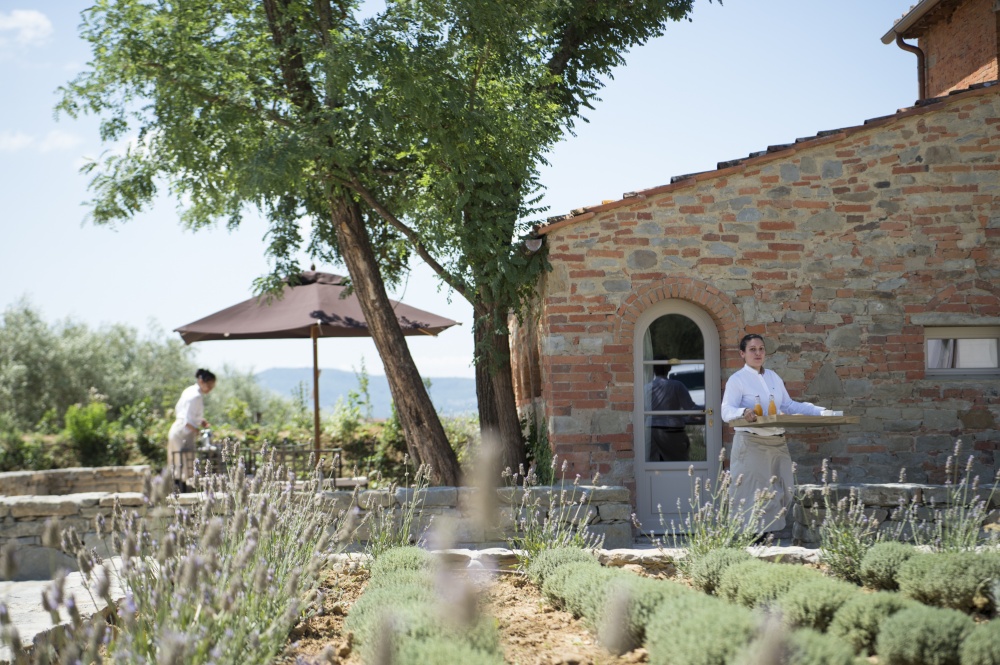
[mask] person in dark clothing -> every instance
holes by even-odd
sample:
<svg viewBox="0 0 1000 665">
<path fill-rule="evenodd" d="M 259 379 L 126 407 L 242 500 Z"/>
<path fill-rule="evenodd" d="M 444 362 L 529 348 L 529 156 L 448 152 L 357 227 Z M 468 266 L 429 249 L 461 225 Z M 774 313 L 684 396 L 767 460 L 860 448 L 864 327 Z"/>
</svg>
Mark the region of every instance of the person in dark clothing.
<svg viewBox="0 0 1000 665">
<path fill-rule="evenodd" d="M 688 461 L 691 443 L 685 428 L 686 423 L 694 421 L 687 416 L 658 414 L 647 417 L 647 424 L 650 428 L 650 461 Z M 699 406 L 695 405 L 687 388 L 681 381 L 667 378 L 672 365 L 667 364 L 658 364 L 653 366 L 654 378 L 645 387 L 646 408 L 651 411 L 686 411 L 701 410 Z"/>
</svg>

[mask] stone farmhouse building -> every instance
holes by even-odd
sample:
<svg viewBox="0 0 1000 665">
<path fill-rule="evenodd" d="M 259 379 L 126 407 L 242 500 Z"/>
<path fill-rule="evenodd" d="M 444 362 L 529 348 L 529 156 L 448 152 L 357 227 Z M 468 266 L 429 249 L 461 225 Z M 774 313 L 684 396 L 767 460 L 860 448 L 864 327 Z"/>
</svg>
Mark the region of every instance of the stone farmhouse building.
<svg viewBox="0 0 1000 665">
<path fill-rule="evenodd" d="M 629 486 L 639 519 L 649 528 L 660 505 L 666 513 L 691 491 L 690 465 L 698 476 L 715 478 L 721 451 L 733 433 L 718 415 L 725 379 L 742 366 L 737 343 L 748 332 L 767 338 L 768 366 L 782 376 L 792 397 L 860 417 L 860 424 L 793 430 L 788 437 L 799 483 L 818 481 L 822 459 L 830 459 L 844 481 L 895 482 L 904 468 L 909 482 L 943 482 L 946 461 L 959 438 L 985 481 L 1000 468 L 1000 87 L 997 83 L 1000 46 L 1000 4 L 994 0 L 920 0 L 883 38 L 917 54 L 921 96 L 916 105 L 854 126 L 835 129 L 720 164 L 716 170 L 673 177 L 670 183 L 551 219 L 537 229 L 553 269 L 538 282 L 534 315 L 511 325 L 516 398 L 520 409 L 544 419 L 552 451 L 584 480 L 599 470 L 604 482 Z M 649 462 L 649 408 L 642 388 L 665 358 L 704 410 L 704 424 L 686 425 L 692 444 L 690 462 Z"/>
</svg>

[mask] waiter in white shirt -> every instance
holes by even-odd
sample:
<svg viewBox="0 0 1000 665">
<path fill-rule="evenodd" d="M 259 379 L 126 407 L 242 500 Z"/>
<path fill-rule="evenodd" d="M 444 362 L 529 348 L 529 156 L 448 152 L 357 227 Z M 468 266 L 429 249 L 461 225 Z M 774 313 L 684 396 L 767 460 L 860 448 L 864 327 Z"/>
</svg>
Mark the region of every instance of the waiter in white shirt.
<svg viewBox="0 0 1000 665">
<path fill-rule="evenodd" d="M 782 530 L 785 525 L 785 514 L 791 505 L 793 484 L 792 463 L 784 435 L 784 429 L 779 427 L 736 427 L 732 450 L 730 469 L 733 480 L 730 491 L 736 506 L 741 507 L 746 527 L 762 532 Z M 781 378 L 773 371 L 763 367 L 766 355 L 764 340 L 759 334 L 747 334 L 740 340 L 740 355 L 746 365 L 727 380 L 721 407 L 722 420 L 729 422 L 740 418 L 753 423 L 758 418 L 753 409 L 758 400 L 766 410 L 772 395 L 779 414 L 821 415 L 824 408 L 810 403 L 792 401 Z M 758 520 L 751 520 L 757 492 L 773 492 Z"/>
<path fill-rule="evenodd" d="M 185 483 L 193 474 L 193 467 L 196 438 L 200 428 L 209 426 L 204 417 L 204 402 L 203 397 L 214 389 L 216 382 L 216 376 L 208 370 L 198 369 L 196 373 L 196 383 L 183 391 L 175 407 L 175 421 L 169 430 L 168 439 L 168 463 L 172 466 L 175 477 L 182 489 L 186 489 Z"/>
</svg>

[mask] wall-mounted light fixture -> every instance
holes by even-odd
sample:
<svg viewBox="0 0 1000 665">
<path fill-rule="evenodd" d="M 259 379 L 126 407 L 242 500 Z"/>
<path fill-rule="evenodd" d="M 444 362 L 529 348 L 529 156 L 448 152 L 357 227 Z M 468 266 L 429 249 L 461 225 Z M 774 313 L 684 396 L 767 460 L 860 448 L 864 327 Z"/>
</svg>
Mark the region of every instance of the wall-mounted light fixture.
<svg viewBox="0 0 1000 665">
<path fill-rule="evenodd" d="M 528 238 L 524 242 L 525 247 L 529 253 L 534 253 L 538 251 L 542 246 L 543 242 L 543 237 L 533 236 Z"/>
</svg>

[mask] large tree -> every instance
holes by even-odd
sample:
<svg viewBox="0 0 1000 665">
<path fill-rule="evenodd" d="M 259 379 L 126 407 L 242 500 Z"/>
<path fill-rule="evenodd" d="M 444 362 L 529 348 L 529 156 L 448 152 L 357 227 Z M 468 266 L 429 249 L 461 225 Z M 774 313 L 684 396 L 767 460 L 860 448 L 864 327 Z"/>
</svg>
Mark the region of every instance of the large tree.
<svg viewBox="0 0 1000 665">
<path fill-rule="evenodd" d="M 528 297 L 543 261 L 522 252 L 516 242 L 532 212 L 544 155 L 590 104 L 627 49 L 661 33 L 667 22 L 687 16 L 692 0 L 664 0 L 642 3 L 607 0 L 392 0 L 375 12 L 360 2 L 321 0 L 182 0 L 172 3 L 100 0 L 84 14 L 83 34 L 94 46 L 91 68 L 66 87 L 61 107 L 70 113 L 90 112 L 102 115 L 102 138 L 113 143 L 137 134 L 126 151 L 109 154 L 93 165 L 93 218 L 100 224 L 130 217 L 152 200 L 161 179 L 186 203 L 183 221 L 196 228 L 223 219 L 236 226 L 247 207 L 258 207 L 269 219 L 274 278 L 295 273 L 294 256 L 304 242 L 299 223 L 306 216 L 313 222 L 307 250 L 315 257 L 344 261 L 369 319 L 412 453 L 435 468 L 439 482 L 456 482 L 458 467 L 391 313 L 382 280 L 396 281 L 415 252 L 474 307 L 480 421 L 501 433 L 504 464 L 514 466 L 525 458 L 513 397 L 507 319 Z"/>
</svg>

